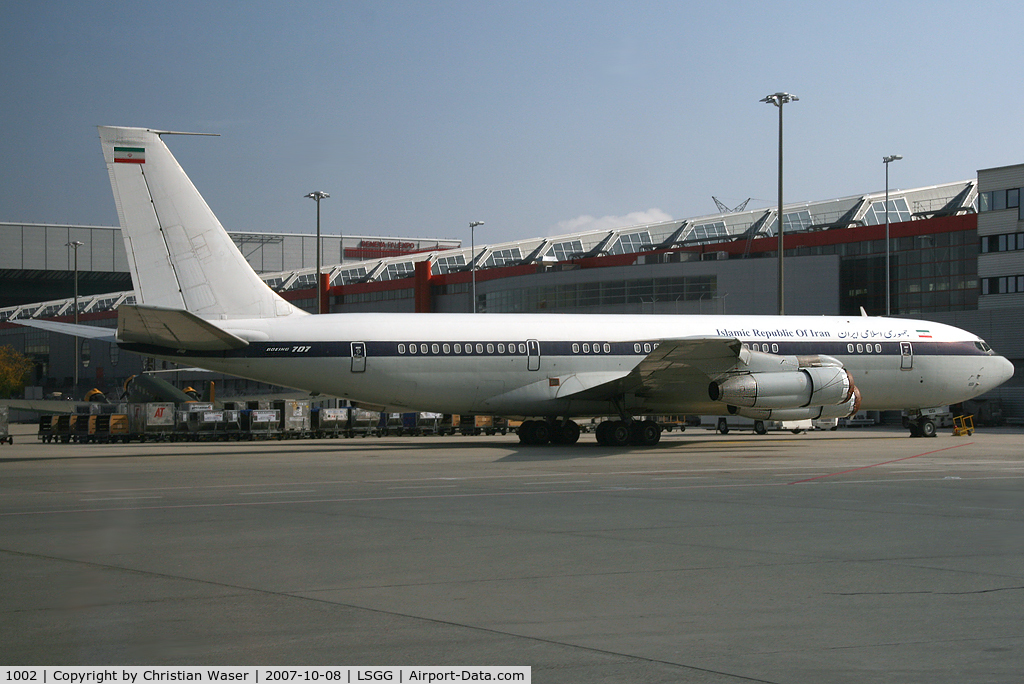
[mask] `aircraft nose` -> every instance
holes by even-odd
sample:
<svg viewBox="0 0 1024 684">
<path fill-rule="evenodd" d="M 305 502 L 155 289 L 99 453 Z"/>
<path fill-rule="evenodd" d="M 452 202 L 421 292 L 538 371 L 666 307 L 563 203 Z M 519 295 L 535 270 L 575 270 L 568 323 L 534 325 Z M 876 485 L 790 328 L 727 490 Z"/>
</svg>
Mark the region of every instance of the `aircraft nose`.
<svg viewBox="0 0 1024 684">
<path fill-rule="evenodd" d="M 989 389 L 997 387 L 1007 381 L 1014 375 L 1015 369 L 1013 363 L 1004 357 L 999 356 L 994 358 L 995 363 L 993 369 L 989 374 L 989 378 L 992 383 Z"/>
</svg>

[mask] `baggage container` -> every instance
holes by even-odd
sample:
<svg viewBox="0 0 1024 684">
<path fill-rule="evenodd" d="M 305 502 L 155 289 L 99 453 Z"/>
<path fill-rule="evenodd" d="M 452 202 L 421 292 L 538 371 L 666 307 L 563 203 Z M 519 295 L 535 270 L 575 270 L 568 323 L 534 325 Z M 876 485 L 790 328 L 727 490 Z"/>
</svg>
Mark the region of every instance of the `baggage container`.
<svg viewBox="0 0 1024 684">
<path fill-rule="evenodd" d="M 381 416 L 387 414 L 380 414 L 376 412 L 357 408 L 351 409 L 348 433 L 349 437 L 360 436 L 364 437 L 381 434 Z"/>
<path fill-rule="evenodd" d="M 280 412 L 274 409 L 247 409 L 240 412 L 241 437 L 252 441 L 253 439 L 275 437 L 280 434 Z"/>
<path fill-rule="evenodd" d="M 129 411 L 130 433 L 143 441 L 150 439 L 162 440 L 169 439 L 175 429 L 176 411 L 174 402 L 149 402 L 129 404 Z"/>
<path fill-rule="evenodd" d="M 321 438 L 326 437 L 335 438 L 346 435 L 349 425 L 349 408 L 325 408 L 319 407 L 311 411 L 311 428 L 316 436 Z"/>
<path fill-rule="evenodd" d="M 272 408 L 278 411 L 280 416 L 280 431 L 284 437 L 297 438 L 308 436 L 311 431 L 310 409 L 308 400 L 275 400 L 271 402 Z"/>
</svg>

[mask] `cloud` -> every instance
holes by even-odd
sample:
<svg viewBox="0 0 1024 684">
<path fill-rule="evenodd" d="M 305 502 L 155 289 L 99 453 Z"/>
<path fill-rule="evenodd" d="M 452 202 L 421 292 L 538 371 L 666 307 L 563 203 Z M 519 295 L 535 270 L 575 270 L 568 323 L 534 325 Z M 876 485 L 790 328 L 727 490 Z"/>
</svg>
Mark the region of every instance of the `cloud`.
<svg viewBox="0 0 1024 684">
<path fill-rule="evenodd" d="M 598 230 L 608 230 L 621 227 L 659 223 L 672 220 L 672 216 L 661 210 L 654 207 L 645 211 L 632 212 L 623 216 L 606 216 L 599 218 L 589 215 L 584 215 L 571 219 L 558 222 L 550 231 L 549 235 L 557 235 Z"/>
</svg>

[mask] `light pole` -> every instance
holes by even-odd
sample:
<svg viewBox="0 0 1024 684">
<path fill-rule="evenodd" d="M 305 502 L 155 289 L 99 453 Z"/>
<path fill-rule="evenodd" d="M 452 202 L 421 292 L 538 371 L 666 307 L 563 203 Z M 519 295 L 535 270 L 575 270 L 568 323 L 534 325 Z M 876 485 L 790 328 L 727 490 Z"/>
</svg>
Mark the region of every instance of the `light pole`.
<svg viewBox="0 0 1024 684">
<path fill-rule="evenodd" d="M 66 246 L 74 248 L 74 292 L 73 299 L 74 321 L 76 326 L 79 322 L 79 308 L 78 301 L 79 297 L 78 276 L 78 265 L 77 254 L 78 248 L 85 243 L 76 240 L 67 242 Z M 75 351 L 74 349 L 74 386 L 72 392 L 74 397 L 77 393 L 77 389 L 79 381 L 79 339 L 77 335 L 74 338 Z"/>
<path fill-rule="evenodd" d="M 316 238 L 316 276 L 315 280 L 317 295 L 317 314 L 322 313 L 322 290 L 320 281 L 321 267 L 321 240 L 320 217 L 320 200 L 331 197 L 328 193 L 321 191 L 314 191 L 304 196 L 316 201 L 317 209 Z"/>
<path fill-rule="evenodd" d="M 890 155 L 883 157 L 883 162 L 885 166 L 886 185 L 885 196 L 885 221 L 886 229 L 885 233 L 886 249 L 886 264 L 885 268 L 886 290 L 886 316 L 889 317 L 891 313 L 891 298 L 890 289 L 891 285 L 890 272 L 890 254 L 891 250 L 890 243 L 889 199 L 889 163 L 902 159 L 902 155 Z"/>
<path fill-rule="evenodd" d="M 778 179 L 778 212 L 777 216 L 778 230 L 778 297 L 779 315 L 784 315 L 784 273 L 783 266 L 784 244 L 783 209 L 783 105 L 789 102 L 798 101 L 799 97 L 783 92 L 778 92 L 762 99 L 761 102 L 772 104 L 778 107 L 779 113 Z"/>
<path fill-rule="evenodd" d="M 484 221 L 472 221 L 469 225 L 471 229 L 471 255 L 472 287 L 471 296 L 472 300 L 471 309 L 472 313 L 477 313 L 476 286 L 476 274 L 475 237 L 474 232 L 476 227 L 484 225 Z"/>
</svg>

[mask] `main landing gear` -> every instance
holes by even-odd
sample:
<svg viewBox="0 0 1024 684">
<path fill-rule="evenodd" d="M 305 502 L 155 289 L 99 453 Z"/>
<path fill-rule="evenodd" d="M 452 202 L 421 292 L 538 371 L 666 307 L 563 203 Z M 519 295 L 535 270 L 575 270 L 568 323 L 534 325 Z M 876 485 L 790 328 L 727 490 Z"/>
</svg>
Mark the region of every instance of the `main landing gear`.
<svg viewBox="0 0 1024 684">
<path fill-rule="evenodd" d="M 598 443 L 604 446 L 653 446 L 660 441 L 662 429 L 654 420 L 635 421 L 613 420 L 601 422 L 597 427 L 596 434 Z M 574 421 L 568 420 L 561 421 L 553 420 L 527 420 L 522 423 L 517 432 L 522 444 L 533 445 L 542 445 L 548 443 L 566 445 L 577 443 L 580 435 L 580 428 Z"/>
</svg>

